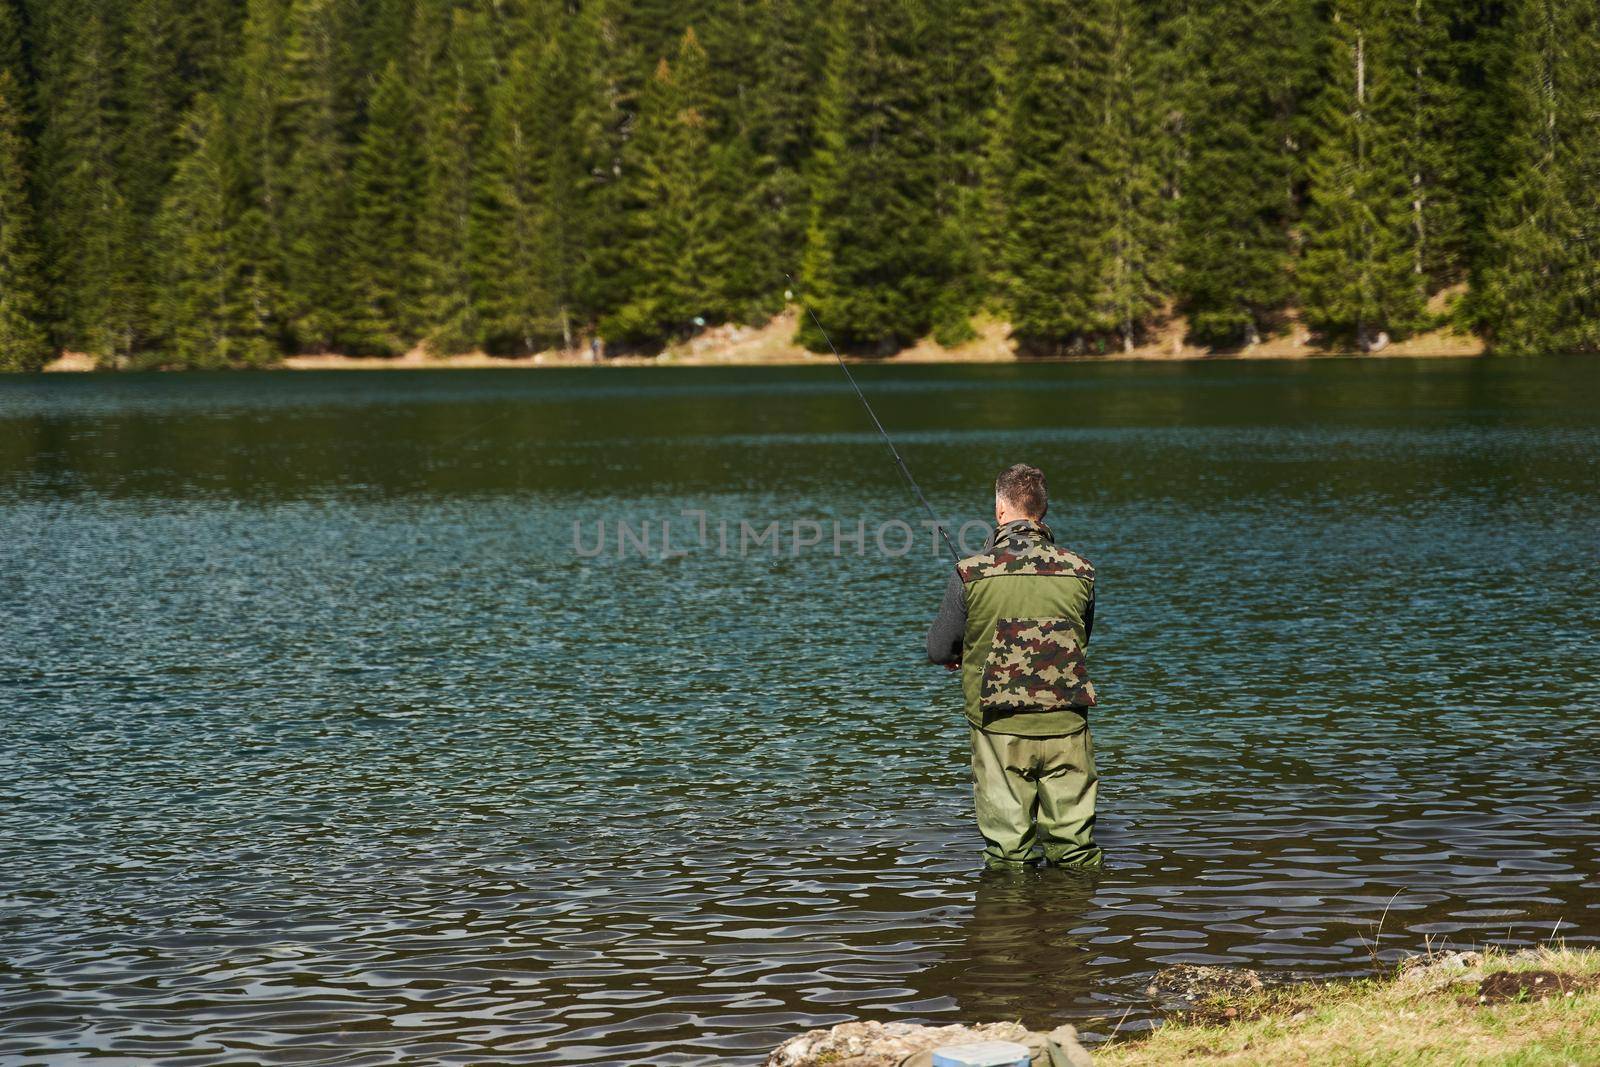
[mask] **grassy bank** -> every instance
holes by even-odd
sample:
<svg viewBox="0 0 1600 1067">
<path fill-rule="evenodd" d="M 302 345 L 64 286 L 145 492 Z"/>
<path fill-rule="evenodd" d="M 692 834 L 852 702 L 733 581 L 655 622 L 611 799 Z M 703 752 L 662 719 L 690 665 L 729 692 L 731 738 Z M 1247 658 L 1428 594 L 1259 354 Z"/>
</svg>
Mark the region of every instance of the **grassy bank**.
<svg viewBox="0 0 1600 1067">
<path fill-rule="evenodd" d="M 1191 1063 L 1223 1064 L 1500 1065 L 1600 1065 L 1600 951 L 1543 950 L 1513 956 L 1448 957 L 1429 965 L 1407 968 L 1394 977 L 1358 982 L 1272 987 L 1259 991 L 1203 999 L 1192 1013 L 1169 1022 L 1145 1039 L 1109 1043 L 1094 1051 L 1095 1064 L 1105 1067 Z"/>
</svg>

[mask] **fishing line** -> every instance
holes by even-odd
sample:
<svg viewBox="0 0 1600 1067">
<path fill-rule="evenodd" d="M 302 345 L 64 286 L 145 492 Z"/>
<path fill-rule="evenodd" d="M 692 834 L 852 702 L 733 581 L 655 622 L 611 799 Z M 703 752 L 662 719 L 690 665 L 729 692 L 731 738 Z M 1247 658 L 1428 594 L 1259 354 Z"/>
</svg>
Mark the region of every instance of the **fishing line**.
<svg viewBox="0 0 1600 1067">
<path fill-rule="evenodd" d="M 508 418 L 518 410 L 514 409 L 490 417 L 472 426 L 468 430 L 445 439 L 437 444 L 440 446 L 450 445 L 477 434 L 489 426 Z"/>
<path fill-rule="evenodd" d="M 834 355 L 839 366 L 888 447 L 902 475 L 921 505 L 928 513 L 953 559 L 958 563 L 961 558 L 943 525 L 913 477 L 907 465 L 865 396 L 814 310 L 806 303 L 805 307 L 811 319 Z M 785 272 L 785 277 L 789 282 L 792 291 L 795 287 L 794 279 Z"/>
</svg>

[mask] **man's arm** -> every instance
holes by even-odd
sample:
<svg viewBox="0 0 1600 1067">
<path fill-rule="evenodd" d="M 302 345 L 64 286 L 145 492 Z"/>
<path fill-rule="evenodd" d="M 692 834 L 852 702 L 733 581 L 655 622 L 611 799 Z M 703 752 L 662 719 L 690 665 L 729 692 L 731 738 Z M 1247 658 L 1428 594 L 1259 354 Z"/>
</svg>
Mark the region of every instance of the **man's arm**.
<svg viewBox="0 0 1600 1067">
<path fill-rule="evenodd" d="M 1083 619 L 1085 632 L 1084 637 L 1086 644 L 1092 635 L 1096 602 L 1094 587 L 1091 583 L 1089 600 L 1083 615 Z"/>
<path fill-rule="evenodd" d="M 952 571 L 938 613 L 927 635 L 927 654 L 930 662 L 949 666 L 959 664 L 961 657 L 966 621 L 966 606 L 963 583 L 958 573 Z"/>
</svg>

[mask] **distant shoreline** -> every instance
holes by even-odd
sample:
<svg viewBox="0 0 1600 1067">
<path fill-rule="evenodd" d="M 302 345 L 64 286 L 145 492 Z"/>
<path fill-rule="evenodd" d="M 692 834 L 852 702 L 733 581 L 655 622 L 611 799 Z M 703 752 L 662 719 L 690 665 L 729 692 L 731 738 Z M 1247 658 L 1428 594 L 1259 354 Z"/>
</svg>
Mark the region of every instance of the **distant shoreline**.
<svg viewBox="0 0 1600 1067">
<path fill-rule="evenodd" d="M 1298 326 L 1253 346 L 1239 349 L 1212 349 L 1185 344 L 1183 321 L 1174 319 L 1149 343 L 1134 349 L 1048 357 L 1020 357 L 1009 337 L 1009 323 L 986 318 L 975 323 L 975 339 L 947 349 L 928 338 L 893 355 L 881 357 L 850 357 L 852 362 L 886 364 L 1008 364 L 1106 362 L 1163 362 L 1348 358 L 1456 358 L 1482 356 L 1486 348 L 1479 338 L 1446 329 L 1420 334 L 1370 354 L 1318 346 Z M 356 356 L 330 353 L 289 356 L 264 370 L 384 370 L 525 369 L 622 366 L 794 366 L 832 362 L 832 355 L 813 353 L 795 344 L 796 310 L 792 308 L 761 326 L 719 326 L 653 356 L 625 355 L 593 360 L 587 352 L 554 350 L 521 357 L 500 357 L 477 352 L 446 356 L 431 356 L 419 347 L 401 356 Z M 99 369 L 91 356 L 68 352 L 45 366 L 44 372 L 91 372 Z"/>
</svg>

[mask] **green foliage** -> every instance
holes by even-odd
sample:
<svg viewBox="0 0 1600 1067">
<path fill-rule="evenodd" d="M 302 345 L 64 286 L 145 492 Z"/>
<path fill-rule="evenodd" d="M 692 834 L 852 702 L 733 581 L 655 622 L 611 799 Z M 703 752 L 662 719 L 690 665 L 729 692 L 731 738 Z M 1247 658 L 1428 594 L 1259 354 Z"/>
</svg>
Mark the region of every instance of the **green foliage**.
<svg viewBox="0 0 1600 1067">
<path fill-rule="evenodd" d="M 1516 22 L 1511 111 L 1513 136 L 1507 148 L 1511 161 L 1494 210 L 1475 302 L 1484 328 L 1496 350 L 1508 353 L 1555 351 L 1600 351 L 1600 202 L 1595 198 L 1600 179 L 1600 13 L 1583 0 L 1523 0 Z"/>
<path fill-rule="evenodd" d="M 1144 33 L 1128 0 L 1042 0 L 1025 6 L 1009 50 L 1017 71 L 1011 76 L 1004 138 L 1001 145 L 1007 223 L 1001 242 L 1002 270 L 1014 332 L 1023 352 L 1049 354 L 1103 349 L 1109 342 L 1132 348 L 1164 300 L 1168 215 L 1161 182 L 1160 117 Z M 1089 62 L 1073 61 L 1080 52 Z"/>
<path fill-rule="evenodd" d="M 828 66 L 819 112 L 817 144 L 812 161 L 812 206 L 802 267 L 803 299 L 842 348 L 887 355 L 927 333 L 934 309 L 951 276 L 950 256 L 941 246 L 936 202 L 939 174 L 937 143 L 928 119 L 935 99 L 934 74 L 927 61 L 934 29 L 925 6 L 912 0 L 837 0 L 829 30 Z M 820 333 L 808 317 L 802 319 L 799 340 L 814 350 L 826 347 Z"/>
<path fill-rule="evenodd" d="M 11 92 L 14 97 L 24 93 L 27 83 L 26 69 L 24 63 L 23 17 L 17 0 L 0 0 L 0 70 L 11 73 L 13 81 Z M 10 102 L 9 106 L 17 115 L 26 115 L 25 100 L 18 99 Z"/>
<path fill-rule="evenodd" d="M 157 313 L 169 361 L 188 367 L 216 367 L 265 364 L 277 354 L 252 313 L 244 263 L 233 243 L 239 201 L 231 178 L 230 150 L 221 109 L 213 97 L 200 96 L 186 116 L 181 130 L 186 151 L 178 164 L 156 226 L 162 257 Z"/>
<path fill-rule="evenodd" d="M 1408 162 L 1411 191 L 1411 224 L 1415 267 L 1425 294 L 1459 279 L 1465 272 L 1467 261 L 1466 205 L 1470 192 L 1463 161 L 1469 151 L 1465 135 L 1468 119 L 1463 65 L 1467 52 L 1452 41 L 1450 15 L 1456 6 L 1443 0 L 1410 0 L 1408 17 L 1403 16 L 1397 34 L 1401 62 L 1408 77 L 1402 126 L 1403 148 Z"/>
<path fill-rule="evenodd" d="M 931 0 L 934 17 L 943 28 L 934 38 L 928 60 L 933 80 L 933 127 L 937 156 L 935 194 L 935 259 L 946 265 L 946 276 L 930 310 L 934 339 L 946 348 L 975 337 L 970 318 L 989 294 L 986 264 L 994 231 L 984 221 L 989 129 L 995 120 L 997 77 L 992 39 L 1003 5 L 995 0 Z"/>
<path fill-rule="evenodd" d="M 738 138 L 718 139 L 708 57 L 691 28 L 683 38 L 674 64 L 663 60 L 641 103 L 638 133 L 631 144 L 639 174 L 634 185 L 636 199 L 630 206 L 633 283 L 631 300 L 600 325 L 605 336 L 635 343 L 686 336 L 702 326 L 735 319 L 740 309 L 738 258 L 745 253 L 740 239 L 754 233 L 753 187 L 743 180 L 754 164 L 746 142 Z"/>
<path fill-rule="evenodd" d="M 35 284 L 37 264 L 32 212 L 28 197 L 21 115 L 17 102 L 19 87 L 10 69 L 0 69 L 0 370 L 27 371 L 40 369 L 51 353 L 39 318 L 40 308 Z"/>
<path fill-rule="evenodd" d="M 1410 124 L 1409 94 L 1414 86 L 1399 42 L 1414 0 L 1340 0 L 1335 5 L 1326 66 L 1326 87 L 1318 110 L 1320 142 L 1311 160 L 1311 207 L 1306 220 L 1306 250 L 1300 273 L 1307 322 L 1323 336 L 1352 340 L 1364 350 L 1383 332 L 1403 334 L 1420 325 L 1427 295 L 1412 218 L 1412 166 L 1406 132 Z"/>
<path fill-rule="evenodd" d="M 817 0 L 759 0 L 756 11 L 754 84 L 742 93 L 744 129 L 754 156 L 755 195 L 761 230 L 751 238 L 747 262 L 751 280 L 746 288 L 761 306 L 781 295 L 784 275 L 797 274 L 809 216 L 809 189 L 805 171 L 815 140 L 817 94 L 824 57 L 824 34 L 815 32 L 823 5 Z"/>
<path fill-rule="evenodd" d="M 1302 70 L 1316 69 L 1305 53 L 1318 28 L 1309 24 L 1309 4 L 1270 0 L 1239 0 L 1235 3 L 1198 5 L 1173 22 L 1177 70 L 1170 80 L 1183 109 L 1178 157 L 1169 164 L 1178 196 L 1178 230 L 1174 250 L 1178 304 L 1188 317 L 1192 340 L 1225 347 L 1253 343 L 1279 324 L 1291 298 L 1291 227 L 1296 219 Z"/>
<path fill-rule="evenodd" d="M 714 197 L 718 243 L 718 308 L 708 309 L 715 318 L 742 321 L 764 320 L 783 306 L 784 274 L 796 272 L 808 214 L 807 189 L 802 170 L 809 151 L 822 42 L 816 26 L 821 9 L 817 0 L 733 0 L 708 6 L 689 27 L 707 52 L 705 80 L 710 92 L 704 106 L 710 143 L 708 194 Z"/>
<path fill-rule="evenodd" d="M 559 103 L 548 95 L 559 81 L 560 56 L 556 50 L 541 43 L 520 49 L 510 59 L 507 75 L 493 90 L 478 196 L 474 208 L 476 288 L 487 347 L 496 352 L 525 353 L 535 351 L 564 334 L 565 318 L 557 291 L 562 271 L 556 185 L 565 177 L 553 166 L 552 145 L 545 142 L 544 114 Z"/>
<path fill-rule="evenodd" d="M 284 87 L 282 74 L 288 10 L 285 0 L 248 0 L 242 47 L 225 97 L 240 206 L 234 241 L 253 332 L 272 339 L 274 347 L 282 349 L 287 338 L 284 286 L 285 239 L 282 226 L 286 197 L 283 137 Z"/>
<path fill-rule="evenodd" d="M 37 181 L 40 227 L 48 281 L 52 329 L 59 346 L 86 352 L 109 366 L 130 355 L 138 338 L 139 311 L 135 296 L 135 259 L 129 252 L 135 226 L 126 195 L 126 175 L 119 166 L 123 140 L 119 122 L 114 45 L 102 14 L 91 0 L 70 0 L 42 11 L 40 32 L 64 50 L 41 74 Z"/>
<path fill-rule="evenodd" d="M 179 65 L 182 10 L 174 0 L 130 0 L 121 10 L 119 36 L 125 42 L 120 59 L 121 72 L 117 82 L 117 111 L 126 127 L 117 142 L 117 167 L 128 212 L 128 233 L 119 254 L 124 258 L 134 334 L 124 355 L 143 347 L 151 336 L 153 307 L 160 294 L 154 286 L 158 273 L 159 242 L 153 227 L 180 151 L 178 122 L 187 94 Z"/>
<path fill-rule="evenodd" d="M 346 0 L 293 0 L 288 14 L 288 36 L 283 58 L 280 132 L 288 153 L 282 170 L 284 205 L 279 231 L 283 246 L 283 299 L 292 345 L 303 351 L 322 351 L 345 347 L 350 339 L 347 326 L 355 317 L 356 294 L 352 293 L 349 233 L 353 218 L 349 179 L 351 154 L 349 140 L 354 79 L 346 42 L 350 21 Z"/>
<path fill-rule="evenodd" d="M 1506 149 L 1511 137 L 1517 92 L 1512 86 L 1515 41 L 1517 36 L 1511 16 L 1519 0 L 1457 0 L 1450 21 L 1450 47 L 1459 97 L 1455 130 L 1459 151 L 1454 161 L 1460 210 L 1462 258 L 1469 276 L 1482 267 L 1492 242 L 1489 229 L 1511 161 Z"/>
<path fill-rule="evenodd" d="M 1221 346 L 1249 345 L 1299 314 L 1326 339 L 1363 344 L 1435 325 L 1428 303 L 1465 279 L 1469 320 L 1501 350 L 1598 349 L 1600 36 L 1592 3 L 1558 0 L 725 0 L 0 0 L 0 78 L 10 77 L 0 134 L 0 361 L 26 369 L 52 348 L 89 352 L 104 365 L 258 365 L 294 351 L 521 353 L 603 339 L 614 348 L 653 349 L 714 323 L 759 321 L 782 307 L 785 273 L 846 348 L 884 355 L 929 336 L 948 346 L 969 339 L 976 310 L 1008 315 L 1024 351 L 1104 353 L 1148 342 L 1171 311 L 1186 315 L 1191 340 Z M 819 348 L 823 337 L 804 315 L 799 340 Z"/>
<path fill-rule="evenodd" d="M 473 350 L 483 339 L 474 287 L 471 241 L 476 172 L 481 163 L 480 133 L 484 124 L 493 57 L 486 16 L 481 12 L 457 7 L 449 11 L 445 48 L 423 90 L 427 93 L 422 146 L 422 204 L 418 227 L 420 304 L 428 328 L 423 341 L 429 350 L 439 355 Z"/>
<path fill-rule="evenodd" d="M 418 219 L 421 208 L 417 177 L 423 171 L 416 95 L 397 62 L 391 60 L 379 75 L 369 101 L 367 123 L 354 154 L 351 172 L 352 196 L 351 254 L 348 258 L 351 314 L 345 328 L 351 348 L 364 353 L 391 355 L 404 353 L 425 327 L 417 311 L 419 289 L 415 259 Z"/>
<path fill-rule="evenodd" d="M 564 348 L 576 346 L 578 329 L 596 321 L 604 306 L 596 297 L 595 252 L 602 229 L 597 191 L 602 188 L 606 162 L 614 163 L 605 120 L 605 80 L 600 72 L 597 24 L 583 12 L 573 17 L 554 20 L 534 70 L 537 76 L 536 96 L 540 106 L 533 116 L 531 143 L 540 146 L 538 158 L 545 201 L 546 276 L 541 281 L 554 306 Z"/>
</svg>

